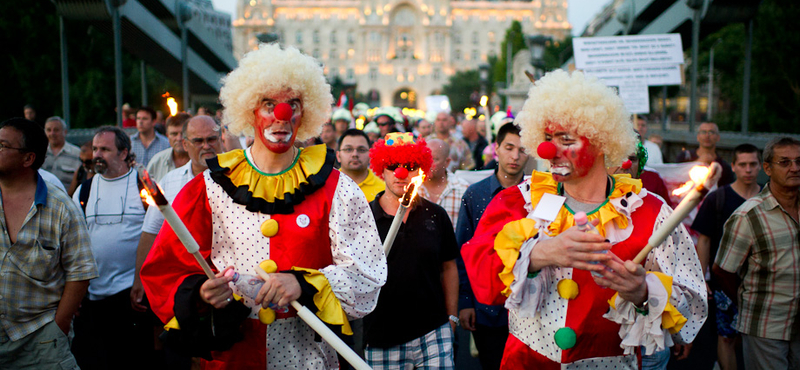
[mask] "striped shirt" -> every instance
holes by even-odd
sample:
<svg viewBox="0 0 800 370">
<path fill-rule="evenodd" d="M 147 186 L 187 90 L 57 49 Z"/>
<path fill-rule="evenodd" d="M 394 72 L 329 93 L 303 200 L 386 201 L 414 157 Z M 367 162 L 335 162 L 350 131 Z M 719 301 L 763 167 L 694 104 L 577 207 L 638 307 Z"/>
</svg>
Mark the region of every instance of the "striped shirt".
<svg viewBox="0 0 800 370">
<path fill-rule="evenodd" d="M 24 222 L 17 235 L 17 241 L 12 244 L 8 235 L 5 214 L 0 197 L 0 225 L 3 231 L 0 235 L 0 328 L 0 342 L 21 339 L 54 320 L 55 316 L 66 282 L 89 280 L 98 276 L 86 224 L 80 210 L 65 193 L 38 176 L 35 198 Z"/>
<path fill-rule="evenodd" d="M 800 225 L 791 217 L 770 192 L 768 185 L 756 196 L 748 200 L 737 209 L 725 224 L 723 235 L 715 262 L 725 271 L 738 274 L 743 280 L 738 292 L 740 312 L 736 330 L 749 335 L 776 340 L 789 340 L 797 333 L 798 307 L 800 303 Z"/>
<path fill-rule="evenodd" d="M 450 218 L 453 225 L 453 229 L 455 230 L 461 206 L 461 200 L 469 185 L 466 181 L 454 175 L 447 173 L 447 184 L 438 199 L 435 203 L 444 208 Z M 424 184 L 420 190 L 420 196 L 426 199 L 431 200 L 429 193 Z"/>
</svg>

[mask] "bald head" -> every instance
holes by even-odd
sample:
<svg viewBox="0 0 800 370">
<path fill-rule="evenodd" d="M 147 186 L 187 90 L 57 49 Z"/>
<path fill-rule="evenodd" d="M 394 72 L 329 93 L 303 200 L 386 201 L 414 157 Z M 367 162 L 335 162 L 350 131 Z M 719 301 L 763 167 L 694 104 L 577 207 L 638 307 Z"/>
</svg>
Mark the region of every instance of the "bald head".
<svg viewBox="0 0 800 370">
<path fill-rule="evenodd" d="M 477 126 L 477 121 L 473 119 L 465 120 L 461 122 L 462 129 L 462 133 L 463 137 L 471 142 L 475 141 L 478 137 Z"/>
<path fill-rule="evenodd" d="M 429 176 L 432 179 L 438 179 L 446 177 L 447 168 L 450 162 L 449 154 L 450 152 L 450 148 L 449 144 L 442 140 L 438 139 L 432 139 L 427 142 L 427 146 L 431 149 L 433 162 Z"/>
</svg>

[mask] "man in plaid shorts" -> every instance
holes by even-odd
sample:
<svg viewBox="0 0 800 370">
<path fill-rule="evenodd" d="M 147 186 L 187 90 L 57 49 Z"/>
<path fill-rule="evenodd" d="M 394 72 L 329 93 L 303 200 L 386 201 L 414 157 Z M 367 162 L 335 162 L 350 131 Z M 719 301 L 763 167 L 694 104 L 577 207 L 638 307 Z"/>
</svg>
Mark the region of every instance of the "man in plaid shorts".
<svg viewBox="0 0 800 370">
<path fill-rule="evenodd" d="M 374 369 L 405 369 L 414 368 L 437 369 L 453 369 L 453 332 L 458 321 L 457 314 L 458 273 L 455 261 L 458 251 L 452 224 L 446 211 L 441 207 L 417 195 L 405 217 L 387 257 L 388 271 L 386 284 L 381 290 L 376 309 L 364 319 L 366 351 L 365 358 Z M 432 163 L 431 151 L 423 139 L 415 140 L 410 133 L 391 133 L 375 144 L 370 153 L 372 171 L 386 181 L 386 190 L 378 195 L 370 204 L 381 239 L 384 241 L 398 209 L 399 202 L 412 178 L 421 173 L 429 173 Z"/>
</svg>

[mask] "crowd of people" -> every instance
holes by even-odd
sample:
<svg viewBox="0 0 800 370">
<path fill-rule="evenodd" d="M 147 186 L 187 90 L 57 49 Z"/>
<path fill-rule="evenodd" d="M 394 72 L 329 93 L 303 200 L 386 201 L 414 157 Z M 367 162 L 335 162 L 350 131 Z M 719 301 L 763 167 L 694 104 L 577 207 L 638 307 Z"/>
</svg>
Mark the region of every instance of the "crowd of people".
<svg viewBox="0 0 800 370">
<path fill-rule="evenodd" d="M 483 369 L 612 367 L 666 369 L 670 361 L 683 368 L 800 369 L 800 140 L 776 136 L 762 150 L 748 143 L 735 148 L 730 163 L 718 153 L 719 128 L 711 122 L 698 126 L 697 149 L 681 152 L 674 162 L 718 163 L 723 171 L 714 191 L 708 194 L 689 229 L 679 224 L 640 264 L 632 260 L 673 213 L 672 197 L 654 165 L 667 162 L 656 135 L 648 136 L 646 121 L 631 116 L 616 93 L 600 81 L 577 72 L 553 71 L 534 83 L 520 112 L 499 112 L 484 122 L 443 111 L 414 123 L 393 107 L 381 107 L 358 128 L 351 110 L 333 106 L 331 91 L 318 62 L 295 49 L 271 44 L 248 53 L 223 81 L 218 112 L 204 108 L 167 117 L 149 107 L 125 108 L 125 127 L 137 128 L 132 136 L 116 126 L 101 126 L 82 147 L 67 142 L 67 124 L 54 116 L 38 125 L 32 105 L 24 107 L 25 117 L 0 122 L 0 223 L 3 227 L 0 294 L 0 368 L 73 369 L 248 369 L 281 368 L 333 369 L 353 367 L 297 313 L 295 302 L 310 310 L 374 369 L 458 369 L 456 352 L 473 349 Z M 146 169 L 200 248 L 193 256 L 182 241 L 186 235 L 143 197 L 140 168 Z M 469 332 L 472 344 L 456 340 L 461 331 Z M 756 182 L 760 170 L 770 178 L 766 185 Z M 416 198 L 406 192 L 417 185 Z"/>
</svg>

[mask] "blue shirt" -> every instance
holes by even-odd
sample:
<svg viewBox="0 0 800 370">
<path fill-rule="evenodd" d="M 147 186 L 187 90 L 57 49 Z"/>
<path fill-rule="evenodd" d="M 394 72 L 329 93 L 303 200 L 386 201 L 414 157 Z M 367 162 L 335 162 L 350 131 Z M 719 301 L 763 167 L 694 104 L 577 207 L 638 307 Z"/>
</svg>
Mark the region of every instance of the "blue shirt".
<svg viewBox="0 0 800 370">
<path fill-rule="evenodd" d="M 491 200 L 504 189 L 497 179 L 497 170 L 494 174 L 470 186 L 463 195 L 456 227 L 456 238 L 459 248 L 473 237 L 476 228 L 480 219 Z M 459 253 L 457 264 L 459 275 L 459 309 L 474 308 L 476 312 L 476 323 L 485 326 L 495 327 L 508 325 L 507 311 L 503 305 L 485 305 L 476 301 L 466 271 L 463 259 Z"/>
</svg>

